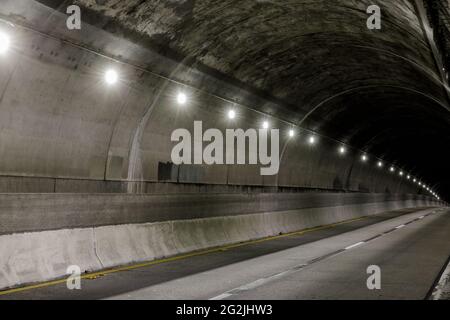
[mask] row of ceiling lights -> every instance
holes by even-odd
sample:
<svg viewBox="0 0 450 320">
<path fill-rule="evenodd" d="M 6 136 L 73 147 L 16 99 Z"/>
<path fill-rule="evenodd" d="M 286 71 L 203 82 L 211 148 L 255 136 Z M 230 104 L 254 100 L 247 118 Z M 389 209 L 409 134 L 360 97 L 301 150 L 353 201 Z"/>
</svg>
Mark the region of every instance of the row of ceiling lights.
<svg viewBox="0 0 450 320">
<path fill-rule="evenodd" d="M 400 170 L 398 175 L 405 178 L 415 183 L 420 187 L 426 190 L 431 194 L 437 199 L 440 200 L 439 196 L 431 189 L 425 184 L 410 175 L 405 173 L 404 171 Z M 187 95 L 183 92 L 179 92 L 177 96 L 177 101 L 179 105 L 185 105 L 188 101 Z M 310 135 L 307 140 L 310 145 L 315 145 L 319 139 L 314 135 Z M 227 115 L 227 117 L 231 120 L 235 119 L 237 114 L 234 109 L 229 109 Z M 344 146 L 340 146 L 338 149 L 338 153 L 343 156 L 347 153 L 347 148 Z M 288 130 L 288 137 L 291 138 L 295 137 L 296 131 L 292 128 Z M 269 129 L 270 125 L 269 121 L 265 120 L 262 123 L 262 129 Z M 367 154 L 361 154 L 361 162 L 366 162 L 370 159 Z M 377 168 L 384 168 L 384 164 L 381 160 L 377 162 Z M 389 172 L 394 173 L 396 170 L 394 166 L 389 167 Z"/>
<path fill-rule="evenodd" d="M 119 80 L 119 74 L 113 69 L 108 69 L 104 74 L 104 80 L 108 85 L 112 85 L 116 84 Z M 5 54 L 8 50 L 10 46 L 10 39 L 8 35 L 0 31 L 0 55 Z M 436 199 L 440 200 L 440 197 L 431 189 L 425 184 L 410 175 L 406 175 L 406 179 L 411 181 L 415 183 L 420 187 L 426 190 L 436 198 Z M 179 92 L 176 98 L 178 105 L 184 105 L 188 103 L 188 99 L 187 95 L 183 92 Z M 316 145 L 318 138 L 314 135 L 310 135 L 307 140 L 309 145 Z M 237 115 L 236 111 L 234 109 L 230 109 L 227 113 L 227 117 L 231 120 L 235 119 Z M 343 156 L 347 153 L 347 148 L 344 146 L 340 146 L 338 149 L 338 153 Z M 297 132 L 292 128 L 288 130 L 287 134 L 289 138 L 294 138 Z M 269 129 L 270 125 L 269 120 L 264 120 L 262 123 L 262 128 Z M 361 162 L 366 162 L 370 159 L 367 154 L 363 154 L 361 157 Z M 384 163 L 381 161 L 377 161 L 377 167 L 381 168 L 384 167 Z M 396 172 L 395 167 L 391 166 L 388 170 L 392 173 Z M 406 174 L 402 171 L 399 171 L 399 176 L 403 177 Z"/>
</svg>

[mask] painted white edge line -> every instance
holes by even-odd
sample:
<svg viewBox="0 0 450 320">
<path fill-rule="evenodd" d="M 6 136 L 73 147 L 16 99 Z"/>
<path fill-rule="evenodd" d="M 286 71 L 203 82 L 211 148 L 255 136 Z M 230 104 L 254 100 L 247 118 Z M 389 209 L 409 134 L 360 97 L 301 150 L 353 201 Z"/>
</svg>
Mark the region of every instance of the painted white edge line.
<svg viewBox="0 0 450 320">
<path fill-rule="evenodd" d="M 450 279 L 450 262 L 447 266 L 447 267 L 443 273 L 442 274 L 432 294 L 429 299 L 432 300 L 440 300 L 442 297 L 443 293 L 449 293 Z"/>
<path fill-rule="evenodd" d="M 224 293 L 222 294 L 221 294 L 217 296 L 210 299 L 208 300 L 222 300 L 227 298 L 233 295 L 228 293 Z"/>
<path fill-rule="evenodd" d="M 358 242 L 358 243 L 351 245 L 345 248 L 345 250 L 348 250 L 356 247 L 361 245 L 365 243 L 366 242 Z"/>
</svg>

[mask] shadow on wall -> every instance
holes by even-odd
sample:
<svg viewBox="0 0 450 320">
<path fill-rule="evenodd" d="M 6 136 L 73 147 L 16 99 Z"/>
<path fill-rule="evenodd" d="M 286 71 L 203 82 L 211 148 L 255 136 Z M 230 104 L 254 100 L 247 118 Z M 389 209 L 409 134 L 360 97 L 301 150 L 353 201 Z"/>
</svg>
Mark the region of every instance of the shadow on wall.
<svg viewBox="0 0 450 320">
<path fill-rule="evenodd" d="M 174 164 L 170 162 L 159 162 L 158 165 L 158 181 L 178 181 L 179 170 L 179 166 Z"/>
<path fill-rule="evenodd" d="M 340 178 L 341 177 L 336 177 L 333 182 L 333 187 L 335 190 L 339 190 L 344 189 L 344 186 Z"/>
<path fill-rule="evenodd" d="M 370 188 L 369 188 L 363 184 L 361 183 L 359 183 L 358 188 L 359 191 L 362 192 L 370 192 Z"/>
</svg>

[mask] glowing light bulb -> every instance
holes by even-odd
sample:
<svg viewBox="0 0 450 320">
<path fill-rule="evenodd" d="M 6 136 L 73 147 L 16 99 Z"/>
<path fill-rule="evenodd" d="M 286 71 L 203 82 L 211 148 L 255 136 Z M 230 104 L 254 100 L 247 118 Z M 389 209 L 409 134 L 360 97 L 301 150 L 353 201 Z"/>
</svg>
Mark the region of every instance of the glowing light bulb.
<svg viewBox="0 0 450 320">
<path fill-rule="evenodd" d="M 292 137 L 290 138 L 294 137 L 295 133 L 296 132 L 292 129 L 290 129 L 288 133 L 289 137 Z"/>
<path fill-rule="evenodd" d="M 105 81 L 109 84 L 111 85 L 116 83 L 118 80 L 118 75 L 116 71 L 111 69 L 105 72 Z"/>
<path fill-rule="evenodd" d="M 2 32 L 0 32 L 0 54 L 3 54 L 7 52 L 10 46 L 10 41 L 9 36 Z"/>
</svg>

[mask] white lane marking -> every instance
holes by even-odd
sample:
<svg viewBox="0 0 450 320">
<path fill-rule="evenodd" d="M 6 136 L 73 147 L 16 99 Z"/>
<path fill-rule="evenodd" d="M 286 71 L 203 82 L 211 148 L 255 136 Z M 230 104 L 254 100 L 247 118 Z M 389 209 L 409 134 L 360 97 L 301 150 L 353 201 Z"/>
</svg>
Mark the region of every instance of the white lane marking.
<svg viewBox="0 0 450 320">
<path fill-rule="evenodd" d="M 358 243 L 351 245 L 345 248 L 345 250 L 348 250 L 356 247 L 361 245 L 365 243 L 366 242 L 358 242 Z"/>
<path fill-rule="evenodd" d="M 243 291 L 247 291 L 256 288 L 273 280 L 295 272 L 302 268 L 314 263 L 315 262 L 303 264 L 285 271 L 276 274 L 265 278 L 261 278 L 248 284 L 235 288 L 217 296 L 209 299 L 210 300 L 222 300 L 234 295 L 234 294 L 238 294 Z M 367 242 L 365 240 L 360 242 L 356 243 L 345 248 L 344 250 L 348 250 L 357 247 Z M 335 256 L 345 251 L 341 251 L 326 257 L 326 258 L 330 258 Z M 399 229 L 405 227 L 405 224 L 394 228 Z M 372 239 L 377 239 L 385 234 L 382 233 L 376 237 Z M 420 219 L 424 218 L 426 216 L 422 216 Z M 310 261 L 317 260 L 314 259 Z M 414 220 L 410 221 L 413 222 Z"/>
<path fill-rule="evenodd" d="M 288 270 L 268 277 L 259 279 L 246 285 L 244 285 L 240 287 L 235 289 L 237 291 L 244 291 L 253 289 L 263 285 L 264 284 L 270 281 L 281 277 L 288 274 L 292 270 Z"/>
<path fill-rule="evenodd" d="M 295 271 L 294 269 L 289 269 L 291 270 L 284 271 L 265 278 L 262 278 L 245 285 L 238 287 L 210 299 L 208 300 L 222 300 L 227 298 L 233 295 L 233 294 L 254 289 L 263 285 L 269 282 L 282 277 L 291 273 Z"/>
<path fill-rule="evenodd" d="M 210 299 L 208 300 L 222 300 L 227 298 L 233 295 L 228 293 L 224 293 L 222 294 L 217 296 Z"/>
</svg>

